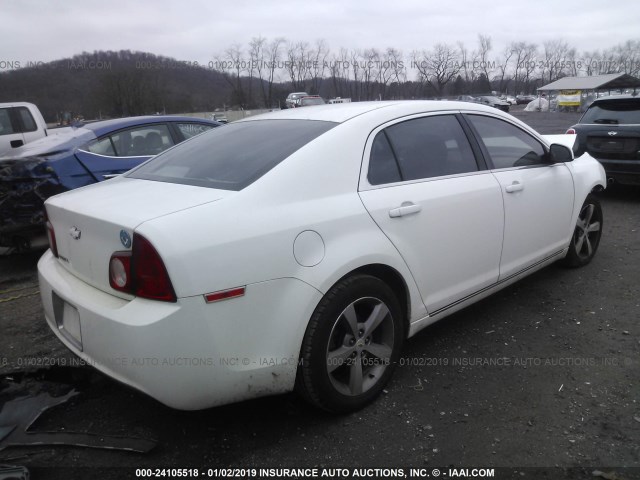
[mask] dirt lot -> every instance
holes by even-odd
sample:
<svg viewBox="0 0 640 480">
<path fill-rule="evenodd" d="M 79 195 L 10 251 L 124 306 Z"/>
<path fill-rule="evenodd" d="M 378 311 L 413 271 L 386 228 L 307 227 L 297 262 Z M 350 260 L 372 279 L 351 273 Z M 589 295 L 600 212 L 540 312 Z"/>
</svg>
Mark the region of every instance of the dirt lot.
<svg viewBox="0 0 640 480">
<path fill-rule="evenodd" d="M 45 392 L 59 397 L 73 388 L 80 394 L 43 414 L 30 429 L 34 431 L 81 432 L 94 434 L 98 441 L 109 442 L 107 434 L 157 440 L 155 448 L 147 454 L 75 447 L 14 447 L 0 450 L 0 463 L 28 466 L 34 479 L 136 478 L 136 468 L 199 468 L 199 477 L 235 472 L 206 472 L 210 468 L 348 468 L 352 475 L 354 468 L 401 468 L 411 478 L 409 468 L 421 468 L 425 478 L 438 468 L 444 476 L 456 476 L 448 468 L 497 468 L 495 478 L 593 478 L 596 469 L 621 480 L 640 477 L 640 189 L 612 188 L 601 194 L 605 219 L 603 237 L 597 257 L 584 269 L 567 270 L 553 265 L 429 328 L 407 342 L 399 368 L 382 398 L 364 411 L 344 416 L 331 416 L 312 409 L 294 395 L 279 396 L 198 412 L 176 412 L 137 392 L 116 383 L 89 367 L 73 366 L 74 358 L 46 327 L 39 302 L 36 269 L 38 253 L 0 259 L 0 405 L 24 396 L 34 397 Z M 577 119 L 576 115 L 515 112 L 517 116 L 544 133 L 561 133 Z"/>
</svg>

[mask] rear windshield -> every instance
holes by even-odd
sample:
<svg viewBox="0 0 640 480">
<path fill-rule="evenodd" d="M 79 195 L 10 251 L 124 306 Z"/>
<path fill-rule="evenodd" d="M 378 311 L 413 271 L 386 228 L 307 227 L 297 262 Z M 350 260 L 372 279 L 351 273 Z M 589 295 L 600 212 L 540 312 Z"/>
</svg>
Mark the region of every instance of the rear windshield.
<svg viewBox="0 0 640 480">
<path fill-rule="evenodd" d="M 132 178 L 183 184 L 228 190 L 240 190 L 255 181 L 293 153 L 337 124 L 333 122 L 305 120 L 258 120 L 245 122 L 234 123 L 213 129 L 180 144 L 155 157 L 126 175 Z"/>
<path fill-rule="evenodd" d="M 599 102 L 590 106 L 580 121 L 580 123 L 613 124 L 640 124 L 640 99 L 635 100 L 608 102 Z"/>
</svg>

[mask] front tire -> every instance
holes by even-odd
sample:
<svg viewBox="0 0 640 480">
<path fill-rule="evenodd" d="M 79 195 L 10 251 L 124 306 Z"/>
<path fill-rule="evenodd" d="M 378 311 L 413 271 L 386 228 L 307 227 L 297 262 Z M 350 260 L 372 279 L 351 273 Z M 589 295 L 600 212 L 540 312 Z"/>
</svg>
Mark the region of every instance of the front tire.
<svg viewBox="0 0 640 480">
<path fill-rule="evenodd" d="M 589 194 L 584 203 L 578 216 L 575 229 L 570 243 L 568 252 L 566 256 L 563 260 L 563 265 L 572 268 L 581 267 L 589 263 L 593 258 L 598 248 L 602 233 L 603 223 L 603 215 L 601 205 L 599 199 L 593 194 Z"/>
<path fill-rule="evenodd" d="M 360 409 L 378 396 L 390 378 L 397 363 L 404 339 L 404 324 L 400 305 L 393 291 L 381 280 L 373 276 L 358 274 L 340 281 L 325 295 L 312 316 L 303 340 L 296 382 L 296 388 L 303 397 L 314 405 L 331 412 L 343 413 Z"/>
</svg>

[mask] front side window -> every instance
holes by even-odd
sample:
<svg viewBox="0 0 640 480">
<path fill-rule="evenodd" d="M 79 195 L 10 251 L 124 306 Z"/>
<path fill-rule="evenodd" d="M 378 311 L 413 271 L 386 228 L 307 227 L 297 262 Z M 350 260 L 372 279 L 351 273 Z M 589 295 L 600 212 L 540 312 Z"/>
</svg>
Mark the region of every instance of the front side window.
<svg viewBox="0 0 640 480">
<path fill-rule="evenodd" d="M 335 122 L 304 120 L 254 120 L 229 124 L 221 128 L 216 128 L 182 143 L 174 148 L 144 164 L 127 175 L 127 177 L 229 190 L 240 190 L 252 183 L 302 147 L 335 126 Z"/>
<path fill-rule="evenodd" d="M 16 133 L 12 125 L 10 116 L 10 112 L 9 108 L 0 108 L 0 135 L 6 135 Z"/>
<path fill-rule="evenodd" d="M 388 127 L 377 135 L 373 143 L 369 166 L 368 180 L 372 185 L 430 178 L 478 171 L 476 160 L 463 129 L 454 115 L 437 115 L 405 121 Z"/>
<path fill-rule="evenodd" d="M 468 115 L 467 117 L 475 128 L 491 159 L 494 169 L 541 165 L 548 164 L 546 152 L 542 144 L 529 134 L 509 123 L 495 118 L 479 115 Z"/>
</svg>

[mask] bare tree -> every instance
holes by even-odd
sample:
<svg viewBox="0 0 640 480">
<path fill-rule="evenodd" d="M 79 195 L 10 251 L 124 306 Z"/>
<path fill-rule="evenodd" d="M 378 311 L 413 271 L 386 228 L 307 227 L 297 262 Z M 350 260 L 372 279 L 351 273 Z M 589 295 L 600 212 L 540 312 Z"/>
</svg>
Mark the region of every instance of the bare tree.
<svg viewBox="0 0 640 480">
<path fill-rule="evenodd" d="M 575 48 L 571 48 L 567 42 L 563 40 L 552 40 L 543 43 L 544 55 L 544 59 L 542 67 L 542 77 L 544 81 L 545 74 L 549 82 L 556 80 L 572 72 L 572 65 L 575 64 L 576 52 Z"/>
<path fill-rule="evenodd" d="M 514 55 L 514 51 L 509 45 L 503 50 L 502 57 L 497 66 L 499 74 L 495 77 L 499 82 L 499 86 L 498 88 L 500 92 L 506 91 L 510 78 L 508 74 L 511 68 L 511 60 Z"/>
<path fill-rule="evenodd" d="M 490 36 L 480 34 L 478 37 L 478 50 L 474 54 L 473 64 L 474 72 L 474 77 L 478 77 L 480 74 L 484 74 L 485 78 L 490 81 L 493 73 L 492 64 L 489 56 L 492 49 L 492 42 Z"/>
<path fill-rule="evenodd" d="M 431 86 L 438 96 L 442 96 L 444 92 L 444 88 L 451 80 L 457 76 L 462 67 L 460 60 L 460 52 L 454 47 L 444 44 L 436 44 L 432 50 L 428 51 L 415 52 L 412 54 L 413 60 L 413 66 L 418 70 L 420 81 Z"/>
<path fill-rule="evenodd" d="M 461 41 L 457 43 L 460 54 L 460 61 L 462 66 L 461 71 L 464 81 L 464 82 L 468 83 L 473 81 L 475 77 L 475 72 L 473 67 L 474 61 L 469 58 L 469 54 L 467 49 Z M 474 56 L 476 52 L 472 52 L 472 56 Z"/>
<path fill-rule="evenodd" d="M 640 71 L 640 41 L 629 40 L 624 43 L 617 46 L 614 50 L 617 56 L 618 71 L 621 72 L 636 76 Z"/>
<path fill-rule="evenodd" d="M 358 101 L 362 100 L 362 85 L 360 67 L 360 61 L 361 55 L 359 51 L 355 49 L 350 51 L 349 56 L 349 62 L 351 71 L 353 75 L 352 92 L 351 97 L 354 97 Z"/>
<path fill-rule="evenodd" d="M 290 42 L 287 44 L 286 55 L 287 59 L 286 64 L 286 69 L 290 79 L 293 89 L 301 91 L 307 89 L 306 84 L 309 77 L 309 44 L 306 42 Z"/>
<path fill-rule="evenodd" d="M 588 51 L 583 53 L 582 58 L 582 62 L 583 71 L 589 76 L 596 75 L 600 74 L 600 64 L 602 59 L 602 55 L 600 51 L 596 50 L 591 52 Z"/>
<path fill-rule="evenodd" d="M 341 48 L 338 54 L 332 55 L 329 64 L 329 70 L 331 78 L 335 96 L 345 97 L 350 95 L 349 88 L 350 62 L 348 49 Z"/>
<path fill-rule="evenodd" d="M 316 41 L 315 48 L 309 52 L 309 75 L 311 82 L 311 93 L 317 94 L 320 90 L 321 83 L 324 78 L 324 75 L 327 68 L 327 59 L 330 52 L 326 43 L 322 38 Z"/>
<path fill-rule="evenodd" d="M 514 73 L 514 94 L 520 91 L 529 90 L 529 84 L 532 73 L 536 70 L 537 63 L 536 58 L 537 47 L 535 44 L 523 42 L 512 42 L 509 48 L 513 51 Z"/>
<path fill-rule="evenodd" d="M 215 56 L 218 69 L 232 88 L 232 94 L 231 103 L 236 104 L 244 108 L 246 107 L 246 97 L 242 80 L 242 73 L 245 71 L 247 62 L 243 60 L 242 55 L 243 55 L 242 48 L 239 44 L 234 44 L 226 50 L 222 56 Z"/>
<path fill-rule="evenodd" d="M 257 73 L 262 102 L 265 108 L 273 107 L 273 87 L 275 79 L 275 74 L 279 66 L 282 44 L 286 41 L 280 37 L 275 39 L 268 43 L 266 38 L 261 37 L 254 37 L 249 44 L 249 53 L 252 66 Z"/>
<path fill-rule="evenodd" d="M 268 60 L 267 65 L 268 67 L 266 79 L 268 88 L 267 89 L 267 96 L 265 102 L 266 107 L 272 107 L 274 102 L 273 95 L 273 88 L 275 80 L 275 73 L 279 68 L 279 64 L 281 60 L 282 48 L 285 43 L 285 38 L 279 37 L 271 41 L 268 47 Z"/>
<path fill-rule="evenodd" d="M 389 47 L 386 52 L 386 60 L 388 60 L 390 64 L 390 79 L 391 85 L 396 84 L 398 88 L 396 89 L 401 99 L 407 97 L 404 90 L 407 80 L 407 71 L 406 66 L 404 63 L 402 51 Z"/>
</svg>

